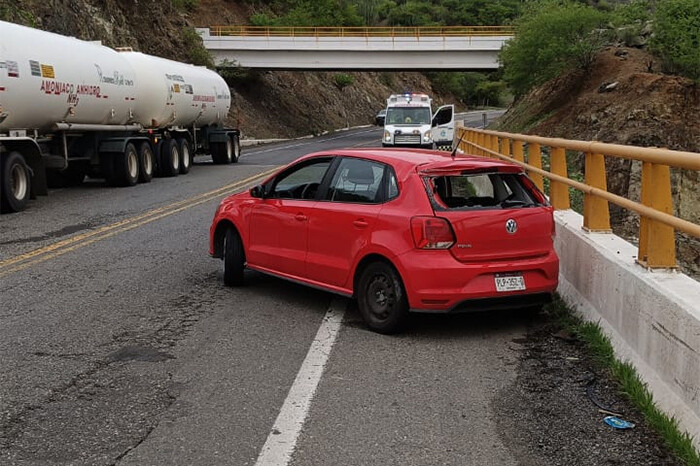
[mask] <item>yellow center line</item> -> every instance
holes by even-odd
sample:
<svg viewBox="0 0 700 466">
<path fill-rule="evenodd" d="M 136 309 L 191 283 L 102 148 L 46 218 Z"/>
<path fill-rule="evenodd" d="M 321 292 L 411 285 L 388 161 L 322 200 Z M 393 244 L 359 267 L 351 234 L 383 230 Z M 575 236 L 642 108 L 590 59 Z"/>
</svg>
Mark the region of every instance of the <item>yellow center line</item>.
<svg viewBox="0 0 700 466">
<path fill-rule="evenodd" d="M 221 196 L 231 194 L 243 186 L 272 173 L 279 168 L 275 168 L 257 174 L 242 180 L 196 196 L 179 201 L 170 204 L 127 219 L 116 222 L 93 231 L 75 236 L 0 262 L 0 278 L 14 272 L 22 270 L 32 265 L 37 264 L 66 253 L 104 239 L 188 209 Z"/>
</svg>

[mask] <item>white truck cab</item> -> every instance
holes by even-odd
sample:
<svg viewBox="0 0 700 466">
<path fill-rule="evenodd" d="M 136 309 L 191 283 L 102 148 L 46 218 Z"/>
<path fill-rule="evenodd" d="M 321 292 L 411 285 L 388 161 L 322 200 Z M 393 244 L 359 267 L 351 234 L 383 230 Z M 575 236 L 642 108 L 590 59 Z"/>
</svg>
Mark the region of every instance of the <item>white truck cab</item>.
<svg viewBox="0 0 700 466">
<path fill-rule="evenodd" d="M 454 134 L 454 105 L 441 106 L 433 115 L 431 107 L 432 99 L 424 94 L 405 93 L 391 95 L 387 100 L 387 106 L 382 143 L 383 147 L 407 147 L 432 149 L 437 145 L 451 145 Z"/>
</svg>

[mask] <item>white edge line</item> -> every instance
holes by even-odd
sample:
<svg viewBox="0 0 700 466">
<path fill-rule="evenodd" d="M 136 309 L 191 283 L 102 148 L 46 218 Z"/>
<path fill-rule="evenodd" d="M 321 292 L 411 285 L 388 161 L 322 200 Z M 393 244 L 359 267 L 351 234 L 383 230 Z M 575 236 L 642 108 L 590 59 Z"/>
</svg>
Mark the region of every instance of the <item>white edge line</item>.
<svg viewBox="0 0 700 466">
<path fill-rule="evenodd" d="M 271 431 L 266 440 L 256 461 L 255 466 L 286 466 L 290 461 L 314 396 L 342 323 L 347 301 L 341 298 L 333 298 L 328 310 L 315 337 L 280 411 Z"/>
</svg>

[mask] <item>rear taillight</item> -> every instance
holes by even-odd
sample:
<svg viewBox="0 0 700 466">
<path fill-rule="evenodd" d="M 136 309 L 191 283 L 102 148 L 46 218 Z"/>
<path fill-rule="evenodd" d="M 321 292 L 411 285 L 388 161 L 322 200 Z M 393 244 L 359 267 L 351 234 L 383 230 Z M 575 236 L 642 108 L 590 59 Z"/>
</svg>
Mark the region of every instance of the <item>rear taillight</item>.
<svg viewBox="0 0 700 466">
<path fill-rule="evenodd" d="M 411 217 L 411 230 L 415 246 L 419 249 L 449 249 L 455 242 L 455 237 L 450 224 L 446 219 L 438 217 L 425 216 Z"/>
</svg>

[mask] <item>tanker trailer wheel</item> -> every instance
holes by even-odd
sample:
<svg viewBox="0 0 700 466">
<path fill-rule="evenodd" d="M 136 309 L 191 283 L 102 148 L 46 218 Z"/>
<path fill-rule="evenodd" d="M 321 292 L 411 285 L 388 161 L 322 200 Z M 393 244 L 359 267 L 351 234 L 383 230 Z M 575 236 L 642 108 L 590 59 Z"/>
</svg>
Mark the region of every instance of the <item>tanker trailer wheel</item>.
<svg viewBox="0 0 700 466">
<path fill-rule="evenodd" d="M 230 137 L 227 137 L 225 142 L 219 142 L 211 143 L 210 146 L 213 162 L 216 164 L 228 164 L 232 163 L 233 159 L 233 144 Z"/>
<path fill-rule="evenodd" d="M 133 186 L 138 182 L 139 176 L 139 155 L 133 143 L 128 143 L 123 153 L 113 153 L 113 171 L 112 176 L 109 180 L 110 184 L 117 186 Z"/>
<path fill-rule="evenodd" d="M 229 138 L 232 142 L 232 146 L 233 152 L 232 161 L 233 163 L 237 163 L 240 157 L 241 153 L 241 149 L 239 136 L 237 135 L 230 135 Z"/>
<path fill-rule="evenodd" d="M 29 169 L 23 157 L 19 152 L 14 151 L 0 154 L 0 179 L 2 182 L 0 186 L 0 212 L 4 213 L 17 212 L 25 209 L 30 198 L 31 186 L 31 177 Z"/>
<path fill-rule="evenodd" d="M 188 140 L 184 138 L 181 138 L 177 140 L 180 153 L 180 167 L 179 174 L 187 174 L 190 170 L 192 164 L 193 156 L 190 144 Z"/>
<path fill-rule="evenodd" d="M 164 140 L 161 147 L 160 162 L 160 171 L 162 175 L 168 177 L 177 176 L 180 170 L 180 152 L 177 143 L 175 139 L 170 138 Z"/>
<path fill-rule="evenodd" d="M 139 181 L 145 183 L 149 182 L 152 180 L 156 166 L 154 153 L 149 142 L 143 142 L 139 148 Z"/>
</svg>

